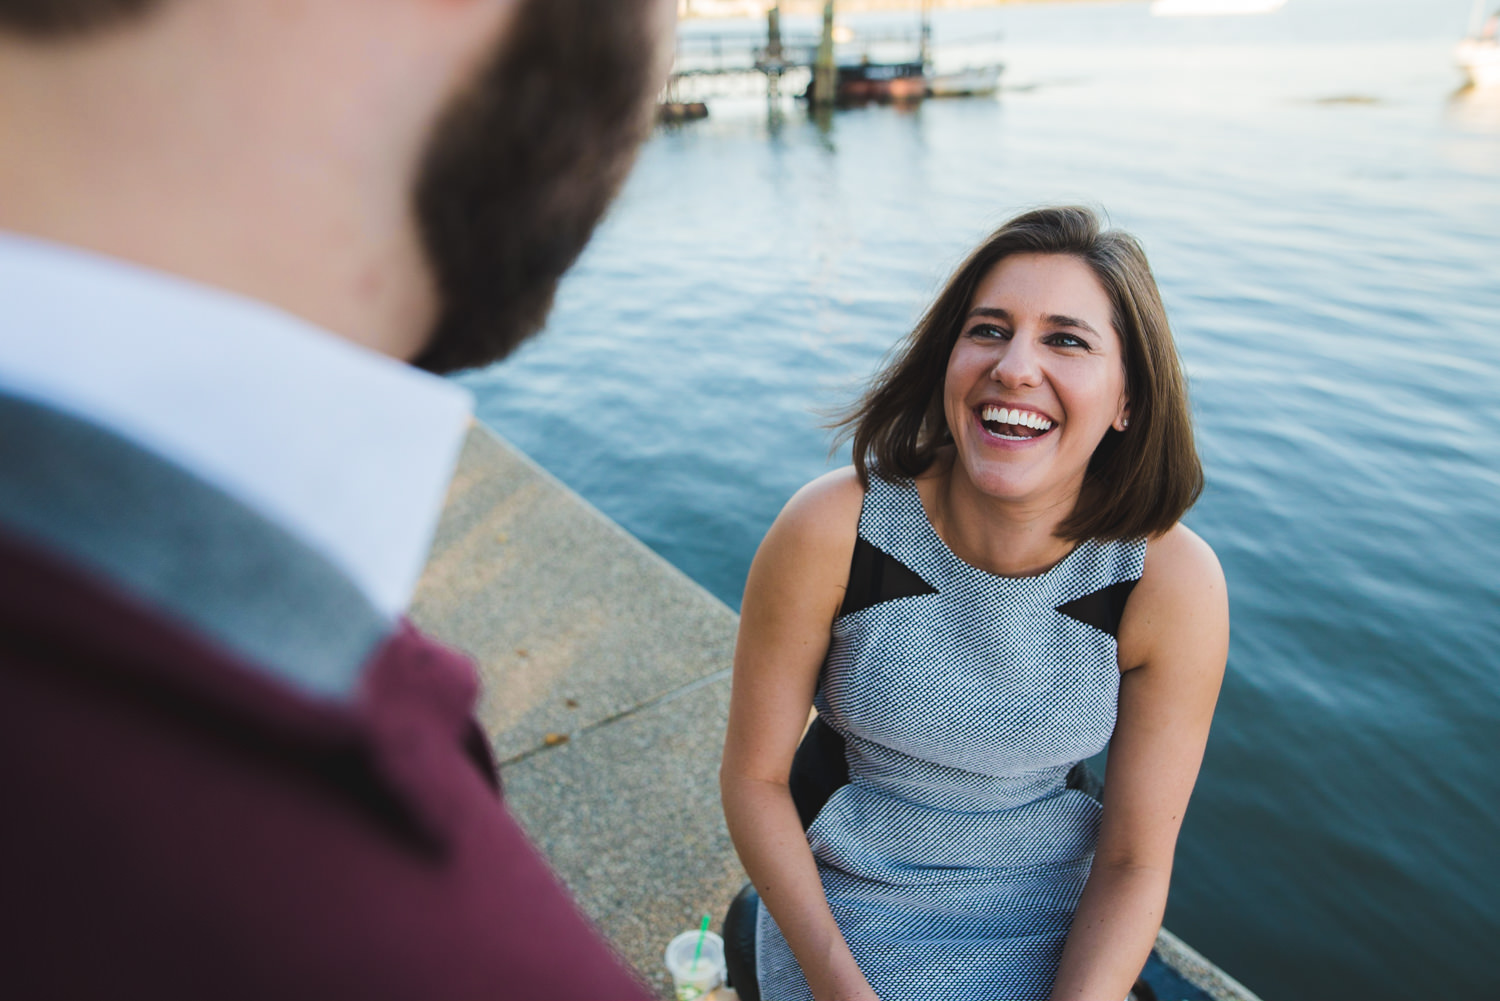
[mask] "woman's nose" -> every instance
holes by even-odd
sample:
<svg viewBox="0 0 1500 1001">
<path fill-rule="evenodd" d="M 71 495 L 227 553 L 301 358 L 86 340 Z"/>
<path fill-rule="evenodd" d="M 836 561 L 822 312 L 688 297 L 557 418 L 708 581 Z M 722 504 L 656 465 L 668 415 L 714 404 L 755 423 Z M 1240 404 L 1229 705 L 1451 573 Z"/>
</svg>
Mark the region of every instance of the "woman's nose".
<svg viewBox="0 0 1500 1001">
<path fill-rule="evenodd" d="M 991 371 L 991 378 L 1002 385 L 1013 388 L 1039 385 L 1041 380 L 1040 363 L 1036 347 L 1029 339 L 1016 336 L 1007 343 L 1004 351 L 996 361 Z"/>
</svg>

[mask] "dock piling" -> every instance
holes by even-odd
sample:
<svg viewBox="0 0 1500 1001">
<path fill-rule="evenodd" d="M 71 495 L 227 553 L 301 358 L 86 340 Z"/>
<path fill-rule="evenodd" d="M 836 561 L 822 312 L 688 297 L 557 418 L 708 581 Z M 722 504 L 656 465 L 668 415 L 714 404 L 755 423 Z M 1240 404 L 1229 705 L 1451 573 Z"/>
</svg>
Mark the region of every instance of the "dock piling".
<svg viewBox="0 0 1500 1001">
<path fill-rule="evenodd" d="M 779 101 L 779 82 L 785 65 L 780 26 L 780 5 L 779 0 L 770 5 L 767 12 L 767 42 L 765 62 L 766 68 L 768 102 L 774 107 Z"/>
<path fill-rule="evenodd" d="M 837 74 L 834 52 L 834 0 L 825 0 L 824 7 L 822 32 L 815 64 L 811 100 L 814 105 L 829 106 L 834 102 L 837 88 Z"/>
</svg>

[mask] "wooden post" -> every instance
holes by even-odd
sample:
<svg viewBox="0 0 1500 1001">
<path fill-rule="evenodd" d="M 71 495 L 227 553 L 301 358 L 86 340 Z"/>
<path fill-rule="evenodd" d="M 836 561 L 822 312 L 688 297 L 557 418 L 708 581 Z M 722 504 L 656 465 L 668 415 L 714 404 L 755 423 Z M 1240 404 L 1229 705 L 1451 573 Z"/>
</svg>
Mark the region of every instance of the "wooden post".
<svg viewBox="0 0 1500 1001">
<path fill-rule="evenodd" d="M 831 106 L 836 96 L 837 72 L 834 57 L 834 0 L 825 0 L 824 6 L 822 34 L 815 64 L 812 103 L 816 105 Z"/>
<path fill-rule="evenodd" d="M 768 8 L 768 31 L 765 61 L 766 65 L 768 99 L 773 102 L 779 100 L 779 80 L 785 65 L 780 27 L 780 5 L 778 0 Z"/>
<path fill-rule="evenodd" d="M 932 71 L 931 60 L 931 0 L 921 0 L 920 48 L 920 62 L 922 63 L 924 75 L 930 75 Z"/>
</svg>

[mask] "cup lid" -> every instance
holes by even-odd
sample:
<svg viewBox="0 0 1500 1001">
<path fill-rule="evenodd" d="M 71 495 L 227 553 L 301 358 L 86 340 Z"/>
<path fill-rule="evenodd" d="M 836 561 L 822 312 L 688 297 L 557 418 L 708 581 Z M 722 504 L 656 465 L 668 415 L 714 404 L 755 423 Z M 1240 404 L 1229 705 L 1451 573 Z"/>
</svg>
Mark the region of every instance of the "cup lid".
<svg viewBox="0 0 1500 1001">
<path fill-rule="evenodd" d="M 675 936 L 668 945 L 665 952 L 665 964 L 674 977 L 700 976 L 709 971 L 715 971 L 722 975 L 724 968 L 724 946 L 722 938 L 718 934 L 711 932 L 702 933 L 703 943 L 696 968 L 693 963 L 700 932 L 692 929 Z"/>
</svg>

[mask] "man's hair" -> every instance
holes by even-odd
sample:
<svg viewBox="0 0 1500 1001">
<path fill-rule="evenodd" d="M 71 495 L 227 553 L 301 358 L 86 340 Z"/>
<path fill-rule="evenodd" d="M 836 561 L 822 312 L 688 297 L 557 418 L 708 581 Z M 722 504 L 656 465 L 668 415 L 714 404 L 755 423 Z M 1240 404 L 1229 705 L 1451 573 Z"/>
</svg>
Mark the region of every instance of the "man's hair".
<svg viewBox="0 0 1500 1001">
<path fill-rule="evenodd" d="M 950 436 L 942 398 L 948 361 L 979 285 L 998 263 L 1014 254 L 1055 254 L 1076 257 L 1089 266 L 1112 303 L 1112 323 L 1122 340 L 1130 419 L 1128 431 L 1109 430 L 1091 457 L 1075 508 L 1056 531 L 1064 540 L 1123 539 L 1157 535 L 1172 527 L 1201 494 L 1204 478 L 1194 442 L 1185 380 L 1160 294 L 1142 248 L 1127 232 L 1104 230 L 1093 210 L 1079 207 L 1050 207 L 1027 212 L 1001 226 L 967 258 L 860 400 L 834 421 L 841 440 L 853 439 L 853 459 L 862 483 L 868 486 L 870 475 L 912 477 L 926 471 Z"/>
<path fill-rule="evenodd" d="M 143 15 L 150 9 L 162 5 L 166 0 L 0 0 L 0 32 L 9 32 L 36 39 L 57 38 L 84 34 Z"/>
</svg>

